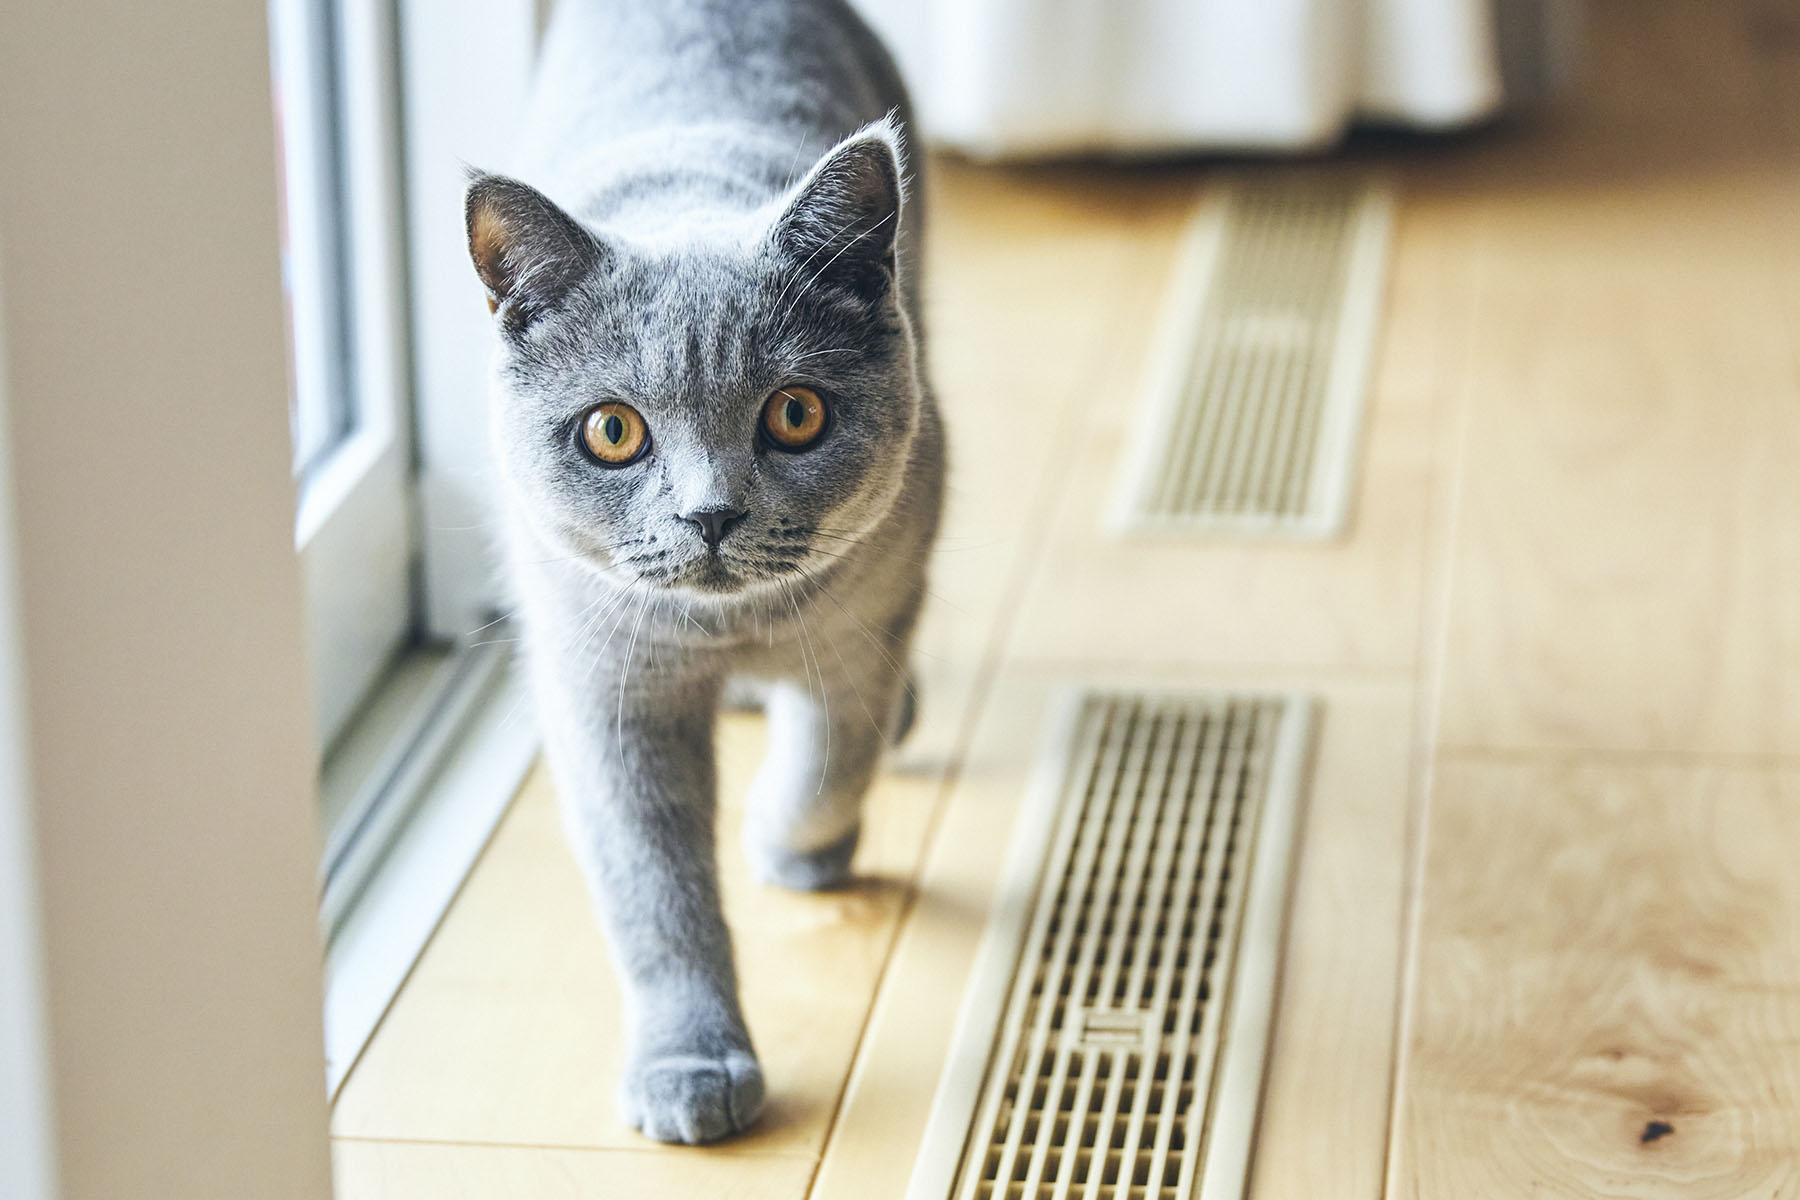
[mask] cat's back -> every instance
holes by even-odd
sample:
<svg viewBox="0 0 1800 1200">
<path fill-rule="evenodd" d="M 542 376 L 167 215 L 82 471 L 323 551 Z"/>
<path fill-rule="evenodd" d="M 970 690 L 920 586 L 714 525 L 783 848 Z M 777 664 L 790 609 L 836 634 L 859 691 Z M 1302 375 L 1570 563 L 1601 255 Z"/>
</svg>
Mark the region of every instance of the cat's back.
<svg viewBox="0 0 1800 1200">
<path fill-rule="evenodd" d="M 543 42 L 518 170 L 563 191 L 603 188 L 606 179 L 654 172 L 711 171 L 765 179 L 771 192 L 789 182 L 783 153 L 807 162 L 841 137 L 897 108 L 906 116 L 906 95 L 887 51 L 844 0 L 558 0 Z"/>
</svg>

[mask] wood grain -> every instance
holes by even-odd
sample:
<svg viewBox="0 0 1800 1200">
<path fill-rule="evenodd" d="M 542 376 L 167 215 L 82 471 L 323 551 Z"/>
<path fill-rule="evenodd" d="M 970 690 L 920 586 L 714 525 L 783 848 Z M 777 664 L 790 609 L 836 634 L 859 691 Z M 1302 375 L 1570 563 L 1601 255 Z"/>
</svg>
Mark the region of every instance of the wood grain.
<svg viewBox="0 0 1800 1200">
<path fill-rule="evenodd" d="M 1727 0 L 1716 4 L 1595 4 L 1589 42 L 1597 49 L 1583 86 L 1531 137 L 1493 140 L 1452 163 L 1449 174 L 1479 202 L 1477 321 L 1468 369 L 1469 418 L 1444 670 L 1443 739 L 1452 745 L 1794 755 L 1800 752 L 1800 701 L 1783 683 L 1800 670 L 1800 382 L 1792 274 L 1800 264 L 1794 210 L 1800 199 L 1800 59 L 1769 37 L 1762 0 Z"/>
<path fill-rule="evenodd" d="M 926 302 L 931 376 L 951 432 L 952 461 L 943 526 L 929 577 L 930 595 L 915 644 L 914 665 L 920 676 L 924 726 L 903 749 L 901 763 L 911 770 L 950 770 L 952 749 L 966 741 L 972 689 L 996 660 L 1026 570 L 1045 533 L 1042 515 L 1058 491 L 1065 450 L 1058 442 L 1066 413 L 1108 363 L 1124 319 L 1119 298 L 1135 294 L 1140 266 L 1138 225 L 1175 191 L 1191 195 L 1190 173 L 1119 177 L 1093 168 L 1021 171 L 981 170 L 948 159 L 933 165 Z"/>
<path fill-rule="evenodd" d="M 1423 1198 L 1515 1195 L 1704 1198 L 1791 1196 L 1800 1184 L 1800 878 L 1793 866 L 1800 835 L 1800 772 L 1741 766 L 1655 766 L 1582 758 L 1453 758 L 1438 766 L 1419 952 L 1417 1000 L 1397 1153 L 1397 1195 Z"/>
<path fill-rule="evenodd" d="M 1753 753 L 1800 753 L 1800 704 L 1783 682 L 1800 673 L 1800 591 L 1793 546 L 1800 535 L 1800 378 L 1771 255 L 1773 196 L 1755 180 L 1728 180 L 1520 200 L 1489 215 L 1483 245 L 1461 523 L 1457 536 L 1443 705 L 1443 740 L 1457 745 Z"/>
<path fill-rule="evenodd" d="M 1402 960 L 1412 769 L 1411 740 L 1413 696 L 1410 686 L 1342 685 L 1322 690 L 1321 725 L 1306 806 L 1270 1061 L 1249 1194 L 1253 1198 L 1309 1197 L 1315 1200 L 1372 1200 L 1382 1194 Z"/>
</svg>

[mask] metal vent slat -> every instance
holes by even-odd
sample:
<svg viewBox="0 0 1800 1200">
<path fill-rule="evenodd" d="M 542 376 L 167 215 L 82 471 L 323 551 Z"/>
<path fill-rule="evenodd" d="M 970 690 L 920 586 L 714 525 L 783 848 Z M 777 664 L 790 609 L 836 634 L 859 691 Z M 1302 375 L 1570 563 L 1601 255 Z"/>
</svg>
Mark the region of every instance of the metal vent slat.
<svg viewBox="0 0 1800 1200">
<path fill-rule="evenodd" d="M 1194 1196 L 1203 1170 L 1242 1174 L 1248 1139 L 1232 1138 L 1236 1166 L 1207 1162 L 1220 1104 L 1255 1107 L 1273 983 L 1269 966 L 1279 928 L 1308 704 L 1292 697 L 1081 693 L 1054 748 L 1064 765 L 1017 848 L 977 977 L 909 1200 L 1173 1200 Z M 1260 943 L 1260 966 L 1250 994 L 1235 990 L 1242 940 Z M 1235 1067 L 1239 1093 L 1220 1099 L 1221 1066 L 1229 1053 L 1256 1060 Z"/>
<path fill-rule="evenodd" d="M 1152 373 L 1149 420 L 1141 422 L 1125 480 L 1121 522 L 1129 531 L 1277 533 L 1327 537 L 1342 526 L 1391 227 L 1391 199 L 1384 188 L 1364 182 L 1285 172 L 1267 177 L 1248 176 L 1217 185 L 1198 210 L 1165 317 L 1159 369 Z"/>
</svg>

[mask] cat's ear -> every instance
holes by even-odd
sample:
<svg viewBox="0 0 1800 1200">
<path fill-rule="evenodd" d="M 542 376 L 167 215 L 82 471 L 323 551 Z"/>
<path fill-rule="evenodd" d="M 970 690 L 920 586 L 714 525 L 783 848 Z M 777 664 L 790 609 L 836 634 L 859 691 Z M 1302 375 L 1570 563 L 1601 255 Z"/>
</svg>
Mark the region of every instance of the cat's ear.
<svg viewBox="0 0 1800 1200">
<path fill-rule="evenodd" d="M 475 174 L 466 194 L 465 213 L 469 253 L 488 296 L 489 310 L 498 313 L 507 332 L 520 333 L 564 298 L 571 288 L 603 262 L 606 252 L 600 241 L 544 195 L 525 184 L 501 175 Z"/>
<path fill-rule="evenodd" d="M 817 281 L 842 288 L 867 302 L 879 300 L 892 289 L 897 273 L 896 252 L 903 199 L 903 148 L 898 128 L 891 117 L 865 127 L 830 150 L 794 188 L 772 232 L 777 250 L 801 275 L 804 286 Z"/>
</svg>

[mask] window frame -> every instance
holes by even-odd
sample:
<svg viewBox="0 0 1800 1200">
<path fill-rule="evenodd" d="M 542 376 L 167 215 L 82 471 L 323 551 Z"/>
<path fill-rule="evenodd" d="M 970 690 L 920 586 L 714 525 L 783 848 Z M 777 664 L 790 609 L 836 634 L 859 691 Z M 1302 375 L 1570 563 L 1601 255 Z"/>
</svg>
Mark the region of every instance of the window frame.
<svg viewBox="0 0 1800 1200">
<path fill-rule="evenodd" d="M 387 383 L 409 403 L 395 403 L 392 427 L 409 435 L 411 454 L 401 482 L 412 510 L 410 554 L 411 646 L 406 658 L 363 659 L 373 670 L 361 693 L 376 698 L 339 730 L 324 786 L 351 795 L 325 839 L 321 878 L 321 925 L 327 938 L 325 1034 L 328 1089 L 335 1097 L 507 809 L 538 750 L 538 735 L 503 617 L 495 548 L 487 383 L 494 333 L 481 289 L 468 259 L 462 205 L 469 165 L 504 171 L 524 113 L 543 13 L 535 0 L 336 0 L 380 27 L 378 62 L 345 55 L 344 87 L 377 86 L 396 100 L 380 133 L 356 119 L 355 96 L 346 96 L 347 129 L 366 143 L 347 152 L 345 180 L 354 192 L 381 170 L 380 204 L 362 191 L 365 221 L 386 213 L 363 244 L 384 236 L 387 269 L 355 303 L 377 296 L 386 315 Z M 387 707 L 392 681 L 447 644 L 450 650 L 428 685 L 402 710 Z M 307 562 L 317 617 L 333 572 L 356 570 L 354 555 L 374 552 L 366 541 Z M 339 771 L 350 751 L 371 745 L 383 748 L 371 770 Z M 343 625 L 314 627 L 314 639 L 346 638 Z M 355 641 L 327 646 L 315 639 L 315 656 L 342 652 Z"/>
<path fill-rule="evenodd" d="M 421 633 L 429 638 L 463 639 L 493 619 L 502 603 L 492 482 L 495 474 L 488 433 L 488 376 L 494 336 L 492 319 L 467 254 L 463 202 L 469 169 L 505 172 L 510 166 L 525 112 L 543 14 L 535 0 L 398 0 L 406 173 L 406 221 L 417 422 Z"/>
<path fill-rule="evenodd" d="M 305 582 L 316 735 L 322 747 L 334 742 L 413 630 L 416 547 L 410 414 L 411 371 L 406 290 L 397 46 L 393 5 L 376 0 L 317 0 L 304 47 L 279 46 L 283 69 L 304 70 L 314 91 L 326 85 L 333 95 L 309 97 L 306 120 L 294 121 L 296 106 L 284 105 L 289 130 L 314 131 L 323 113 L 337 146 L 336 162 L 319 173 L 336 181 L 332 226 L 319 219 L 290 231 L 338 263 L 335 293 L 321 298 L 298 286 L 292 290 L 296 355 L 331 351 L 328 342 L 303 342 L 309 307 L 324 302 L 338 309 L 343 334 L 336 364 L 314 362 L 312 374 L 332 380 L 347 428 L 304 469 L 294 536 Z M 308 403 L 305 371 L 295 370 L 301 403 Z M 289 202 L 290 219 L 302 214 Z"/>
</svg>

